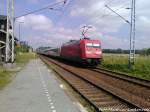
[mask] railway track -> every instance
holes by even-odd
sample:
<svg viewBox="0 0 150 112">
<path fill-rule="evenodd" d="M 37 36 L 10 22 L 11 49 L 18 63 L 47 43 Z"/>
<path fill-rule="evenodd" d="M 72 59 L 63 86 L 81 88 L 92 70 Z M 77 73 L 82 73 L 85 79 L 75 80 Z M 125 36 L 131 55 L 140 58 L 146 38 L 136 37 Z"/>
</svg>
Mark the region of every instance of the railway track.
<svg viewBox="0 0 150 112">
<path fill-rule="evenodd" d="M 53 65 L 53 69 L 65 80 L 78 92 L 88 101 L 95 107 L 96 111 L 108 110 L 113 111 L 138 111 L 136 110 L 131 110 L 134 109 L 139 109 L 139 111 L 141 111 L 140 109 L 145 109 L 145 110 L 150 108 L 150 90 L 149 86 L 145 86 L 145 84 L 138 82 L 132 80 L 128 78 L 129 79 L 117 77 L 100 72 L 98 69 L 90 70 L 82 68 L 75 67 L 61 63 L 55 60 L 45 57 L 42 56 L 41 58 L 45 63 Z"/>
<path fill-rule="evenodd" d="M 131 76 L 128 75 L 123 73 L 120 73 L 109 70 L 101 68 L 97 68 L 95 69 L 91 69 L 94 71 L 108 75 L 111 75 L 109 76 L 120 78 L 120 79 L 128 81 L 133 83 L 138 84 L 142 86 L 146 86 L 146 87 L 150 88 L 150 81 L 148 80 L 143 79 Z"/>
</svg>

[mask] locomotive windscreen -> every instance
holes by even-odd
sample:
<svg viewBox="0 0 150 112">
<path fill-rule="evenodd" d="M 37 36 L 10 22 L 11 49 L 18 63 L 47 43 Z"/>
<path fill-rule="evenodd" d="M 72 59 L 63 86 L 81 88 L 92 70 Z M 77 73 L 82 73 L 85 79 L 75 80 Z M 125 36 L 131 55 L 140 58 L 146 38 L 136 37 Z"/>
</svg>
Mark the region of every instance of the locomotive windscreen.
<svg viewBox="0 0 150 112">
<path fill-rule="evenodd" d="M 86 43 L 86 47 L 93 48 L 101 48 L 101 45 L 97 43 Z"/>
</svg>

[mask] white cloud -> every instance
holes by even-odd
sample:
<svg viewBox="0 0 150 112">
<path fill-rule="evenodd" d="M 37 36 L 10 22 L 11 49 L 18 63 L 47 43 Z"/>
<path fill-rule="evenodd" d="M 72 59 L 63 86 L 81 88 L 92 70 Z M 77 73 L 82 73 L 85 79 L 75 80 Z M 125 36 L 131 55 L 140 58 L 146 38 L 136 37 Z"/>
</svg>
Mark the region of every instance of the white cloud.
<svg viewBox="0 0 150 112">
<path fill-rule="evenodd" d="M 24 16 L 26 17 L 21 17 L 18 21 L 24 22 L 24 26 L 32 28 L 33 30 L 42 31 L 50 31 L 52 27 L 52 21 L 47 17 L 43 15 L 39 15 L 31 14 L 33 15 Z"/>
<path fill-rule="evenodd" d="M 94 25 L 95 26 L 99 27 L 102 31 L 109 32 L 114 32 L 118 31 L 118 29 L 126 22 L 124 22 L 118 17 L 105 7 L 105 6 L 107 2 L 102 0 L 101 1 L 97 0 L 90 0 L 87 2 L 86 0 L 82 0 L 82 3 L 78 2 L 76 3 L 79 5 L 75 5 L 72 9 L 70 13 L 71 16 L 74 17 L 82 17 L 86 18 L 87 22 Z M 121 13 L 121 15 L 126 17 L 128 15 L 128 11 L 124 10 L 122 10 L 118 13 Z M 115 3 L 117 4 L 110 7 L 115 10 L 116 9 L 120 7 L 121 3 L 119 4 Z M 104 16 L 108 14 L 111 13 L 109 16 Z"/>
<path fill-rule="evenodd" d="M 20 18 L 17 22 L 18 25 L 20 21 L 21 22 L 25 22 L 24 23 L 22 27 L 24 26 L 26 28 L 21 28 L 23 29 L 27 28 L 28 29 L 32 29 L 31 32 L 27 32 L 29 33 L 28 35 L 29 37 L 25 40 L 27 40 L 35 47 L 37 47 L 41 45 L 48 46 L 60 46 L 62 43 L 67 41 L 71 39 L 78 39 L 81 37 L 77 36 L 77 30 L 69 29 L 68 29 L 64 27 L 57 27 L 52 23 L 51 19 L 45 16 L 40 14 L 41 15 L 31 15 Z"/>
<path fill-rule="evenodd" d="M 124 28 L 128 26 L 124 21 L 105 7 L 106 4 L 114 10 L 119 9 L 121 10 L 117 10 L 118 13 L 128 20 L 130 20 L 130 10 L 126 10 L 125 8 L 130 7 L 131 4 L 130 1 L 122 0 L 123 1 L 115 0 L 116 1 L 108 0 L 87 0 L 83 0 L 81 1 L 76 1 L 76 4 L 75 4 L 70 12 L 70 16 L 73 18 L 84 18 L 86 23 L 94 25 L 99 31 L 103 32 L 108 35 L 105 37 L 105 39 L 102 38 L 105 47 L 110 47 L 114 48 L 119 47 L 119 46 L 124 48 L 124 41 L 128 41 L 130 39 L 128 38 L 124 39 L 120 34 L 120 30 L 126 29 L 125 30 L 121 32 L 123 32 L 127 31 L 127 28 Z M 150 6 L 150 1 L 148 0 L 137 0 L 136 3 L 136 34 L 137 32 L 136 39 L 136 46 L 137 48 L 144 47 L 144 42 L 145 44 L 145 46 L 150 47 L 150 44 L 148 45 L 150 42 L 150 39 L 148 39 L 150 34 L 149 30 L 150 28 L 150 12 L 149 14 Z M 113 36 L 107 34 L 110 34 L 115 32 L 116 36 Z M 128 36 L 128 32 L 126 34 L 125 32 L 127 38 Z M 142 41 L 141 43 L 140 45 L 140 41 Z M 148 41 L 143 41 L 146 40 Z M 117 35 L 118 33 L 118 37 Z"/>
<path fill-rule="evenodd" d="M 140 16 L 137 21 L 137 30 L 144 33 L 149 34 L 150 34 L 150 18 L 149 18 L 145 16 Z"/>
</svg>

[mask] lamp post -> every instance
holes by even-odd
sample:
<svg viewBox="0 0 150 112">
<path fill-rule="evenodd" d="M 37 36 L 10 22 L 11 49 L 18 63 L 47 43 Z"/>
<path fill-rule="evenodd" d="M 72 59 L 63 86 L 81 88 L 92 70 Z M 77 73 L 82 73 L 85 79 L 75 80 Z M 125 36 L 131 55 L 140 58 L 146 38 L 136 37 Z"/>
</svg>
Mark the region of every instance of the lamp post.
<svg viewBox="0 0 150 112">
<path fill-rule="evenodd" d="M 18 35 L 19 37 L 18 38 L 20 42 L 21 40 L 21 24 L 25 23 L 23 22 L 19 22 L 19 31 Z"/>
<path fill-rule="evenodd" d="M 23 22 L 19 22 L 19 30 L 18 37 L 19 35 L 18 39 L 20 42 L 21 45 L 21 24 L 25 23 Z M 22 49 L 22 46 L 21 47 Z"/>
</svg>

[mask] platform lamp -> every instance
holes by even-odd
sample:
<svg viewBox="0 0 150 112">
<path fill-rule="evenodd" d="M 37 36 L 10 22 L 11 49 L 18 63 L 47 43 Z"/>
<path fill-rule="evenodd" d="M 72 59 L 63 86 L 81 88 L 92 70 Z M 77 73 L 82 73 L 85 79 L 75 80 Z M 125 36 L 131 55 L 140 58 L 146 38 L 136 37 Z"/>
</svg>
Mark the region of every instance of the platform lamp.
<svg viewBox="0 0 150 112">
<path fill-rule="evenodd" d="M 18 39 L 20 42 L 18 43 L 21 43 L 21 25 L 25 23 L 23 22 L 19 22 L 19 26 L 18 35 L 19 36 Z M 22 47 L 21 46 L 21 48 L 22 48 Z"/>
</svg>

